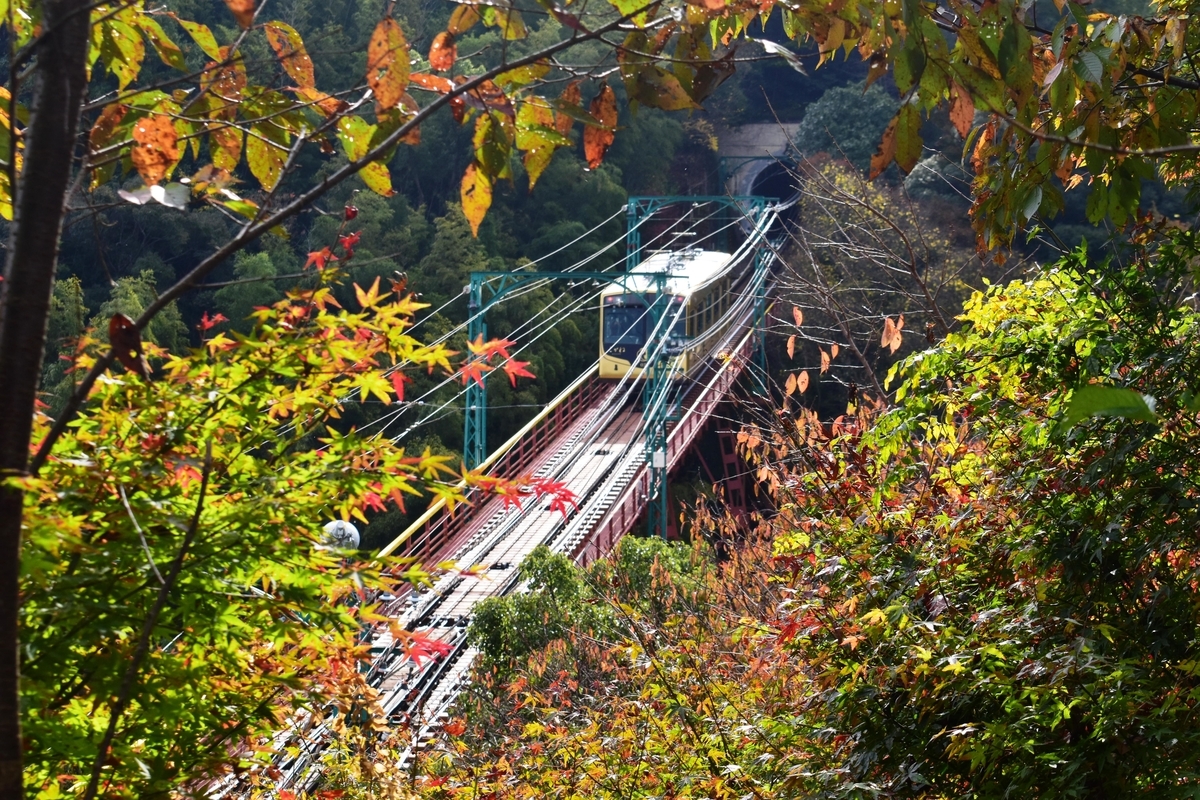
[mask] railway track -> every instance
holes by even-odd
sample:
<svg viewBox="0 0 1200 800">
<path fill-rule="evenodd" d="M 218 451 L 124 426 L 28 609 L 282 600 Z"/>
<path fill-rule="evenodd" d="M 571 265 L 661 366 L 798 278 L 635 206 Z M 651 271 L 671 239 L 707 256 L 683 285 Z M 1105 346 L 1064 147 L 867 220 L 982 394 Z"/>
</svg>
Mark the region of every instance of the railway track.
<svg viewBox="0 0 1200 800">
<path fill-rule="evenodd" d="M 431 589 L 390 600 L 381 610 L 407 630 L 420 630 L 424 636 L 448 646 L 448 655 L 418 664 L 406 658 L 388 625 L 379 625 L 371 634 L 368 682 L 380 692 L 380 703 L 389 721 L 414 727 L 413 745 L 401 759 L 406 765 L 436 732 L 470 672 L 478 652 L 467 644 L 467 629 L 473 608 L 484 599 L 506 595 L 516 587 L 518 564 L 539 545 L 555 546 L 567 524 L 608 496 L 605 479 L 616 470 L 621 474 L 641 465 L 640 412 L 630 408 L 629 395 L 614 397 L 615 391 L 603 391 L 533 474 L 565 482 L 577 493 L 577 509 L 566 517 L 545 501 L 495 509 L 456 551 L 439 557 L 455 561 L 456 570 L 440 578 Z M 320 778 L 319 760 L 332 735 L 328 723 L 311 724 L 310 715 L 301 715 L 288 730 L 274 737 L 273 750 L 288 754 L 277 761 L 276 791 L 311 789 Z M 233 786 L 223 786 L 215 795 L 238 794 Z"/>
<path fill-rule="evenodd" d="M 478 653 L 467 641 L 467 631 L 474 607 L 487 598 L 503 596 L 519 589 L 518 565 L 540 544 L 579 560 L 585 547 L 591 557 L 612 547 L 637 514 L 631 513 L 621 531 L 608 530 L 604 543 L 595 537 L 598 524 L 612 530 L 614 507 L 641 507 L 630 496 L 644 490 L 645 464 L 641 413 L 633 399 L 640 394 L 640 383 L 612 383 L 590 393 L 590 405 L 579 413 L 569 427 L 539 455 L 533 474 L 566 483 L 577 495 L 577 505 L 568 515 L 558 512 L 545 499 L 514 508 L 496 500 L 482 503 L 474 513 L 480 518 L 463 527 L 442 552 L 422 554 L 428 561 L 454 560 L 457 569 L 439 578 L 429 590 L 408 592 L 380 605 L 380 612 L 405 630 L 416 631 L 446 646 L 446 656 L 417 663 L 406 656 L 401 642 L 393 638 L 391 624 L 379 625 L 370 632 L 370 662 L 367 682 L 378 691 L 382 708 L 391 723 L 412 726 L 413 742 L 401 758 L 401 766 L 411 766 L 417 754 L 437 733 L 466 682 Z M 312 789 L 321 779 L 320 758 L 334 735 L 329 723 L 304 712 L 271 740 L 275 753 L 275 791 Z M 747 354 L 751 335 L 744 332 L 748 319 L 737 320 L 718 350 L 725 362 L 714 361 L 679 400 L 680 438 L 690 441 L 704 421 L 688 423 L 715 407 L 714 392 L 726 391 L 739 370 L 730 370 L 731 362 Z M 214 798 L 246 795 L 232 776 L 209 792 Z"/>
</svg>

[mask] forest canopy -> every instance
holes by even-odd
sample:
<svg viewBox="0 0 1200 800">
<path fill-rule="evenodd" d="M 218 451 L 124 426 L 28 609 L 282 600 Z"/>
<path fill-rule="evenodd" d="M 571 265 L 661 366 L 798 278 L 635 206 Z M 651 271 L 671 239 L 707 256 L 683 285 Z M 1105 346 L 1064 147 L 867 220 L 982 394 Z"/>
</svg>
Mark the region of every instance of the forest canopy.
<svg viewBox="0 0 1200 800">
<path fill-rule="evenodd" d="M 628 2 L 382 3 L 11 0 L 0 14 L 7 68 L 0 97 L 0 209 L 8 240 L 0 307 L 0 796 L 97 797 L 199 795 L 230 775 L 271 792 L 271 733 L 300 717 L 333 731 L 316 796 L 642 796 L 1183 797 L 1195 794 L 1197 671 L 1195 497 L 1194 210 L 1200 82 L 1190 4 L 1163 2 L 1148 8 L 1053 3 Z M 800 197 L 775 243 L 780 263 L 765 390 L 737 397 L 735 436 L 758 502 L 749 516 L 727 513 L 703 484 L 684 512 L 693 547 L 635 540 L 587 571 L 542 550 L 519 568 L 531 591 L 484 606 L 470 633 L 484 655 L 473 685 L 418 770 L 397 770 L 404 734 L 388 729 L 361 667 L 369 657 L 359 626 L 389 626 L 370 599 L 429 583 L 433 566 L 369 557 L 435 497 L 455 504 L 485 490 L 570 505 L 570 488 L 531 475 L 505 482 L 460 468 L 462 388 L 486 375 L 494 436 L 504 438 L 592 364 L 598 317 L 579 290 L 543 285 L 489 315 L 491 339 L 466 340 L 464 286 L 471 272 L 622 263 L 624 203 L 634 194 L 719 193 L 721 131 L 749 122 L 797 124 L 782 169 Z M 321 526 L 332 518 L 362 523 L 362 553 L 334 548 Z M 414 664 L 440 652 L 426 635 L 390 625 Z"/>
</svg>

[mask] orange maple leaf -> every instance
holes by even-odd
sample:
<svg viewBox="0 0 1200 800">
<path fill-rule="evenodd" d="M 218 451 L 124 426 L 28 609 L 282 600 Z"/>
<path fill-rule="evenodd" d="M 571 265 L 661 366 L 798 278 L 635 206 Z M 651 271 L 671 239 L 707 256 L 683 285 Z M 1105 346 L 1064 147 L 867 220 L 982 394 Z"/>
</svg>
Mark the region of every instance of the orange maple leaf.
<svg viewBox="0 0 1200 800">
<path fill-rule="evenodd" d="M 460 369 L 463 385 L 467 385 L 473 380 L 481 387 L 485 387 L 483 376 L 494 369 L 483 361 L 474 359 L 464 363 Z"/>
<path fill-rule="evenodd" d="M 472 354 L 479 356 L 485 360 L 489 358 L 494 354 L 499 355 L 506 360 L 511 358 L 507 348 L 517 344 L 511 340 L 499 339 L 484 342 L 482 333 L 472 342 L 468 342 L 468 348 Z"/>
<path fill-rule="evenodd" d="M 524 362 L 513 359 L 509 359 L 503 366 L 503 369 L 509 377 L 511 385 L 515 387 L 517 383 L 517 377 L 527 377 L 533 379 L 537 376 L 525 369 L 531 362 Z"/>
</svg>

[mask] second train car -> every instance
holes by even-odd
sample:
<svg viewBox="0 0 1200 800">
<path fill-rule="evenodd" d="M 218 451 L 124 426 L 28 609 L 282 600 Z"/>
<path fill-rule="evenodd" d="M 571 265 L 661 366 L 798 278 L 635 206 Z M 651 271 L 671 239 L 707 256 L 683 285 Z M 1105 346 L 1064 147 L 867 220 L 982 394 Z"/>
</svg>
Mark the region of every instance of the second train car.
<svg viewBox="0 0 1200 800">
<path fill-rule="evenodd" d="M 725 318 L 733 299 L 732 285 L 738 278 L 733 257 L 728 253 L 695 249 L 655 253 L 633 269 L 634 276 L 619 284 L 610 284 L 601 291 L 601 334 L 599 376 L 606 379 L 641 378 L 645 366 L 643 352 L 654 331 L 651 307 L 656 298 L 655 273 L 667 273 L 666 291 L 670 296 L 667 318 L 675 321 L 668 335 L 668 362 L 674 375 L 682 377 L 702 362 L 721 339 L 731 320 Z"/>
</svg>

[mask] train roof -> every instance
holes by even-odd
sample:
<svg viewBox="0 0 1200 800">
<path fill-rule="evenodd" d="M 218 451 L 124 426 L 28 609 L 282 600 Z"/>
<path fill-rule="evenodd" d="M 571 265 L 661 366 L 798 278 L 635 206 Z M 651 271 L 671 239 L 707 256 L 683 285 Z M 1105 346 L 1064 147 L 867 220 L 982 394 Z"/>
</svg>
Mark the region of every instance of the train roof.
<svg viewBox="0 0 1200 800">
<path fill-rule="evenodd" d="M 687 295 L 724 275 L 730 267 L 731 255 L 725 252 L 693 249 L 674 251 L 657 251 L 633 268 L 633 273 L 650 275 L 667 271 L 669 275 L 667 289 L 670 294 Z M 652 291 L 656 288 L 654 278 L 638 278 L 622 283 L 614 283 L 604 290 L 604 294 L 621 293 L 627 291 Z"/>
</svg>

